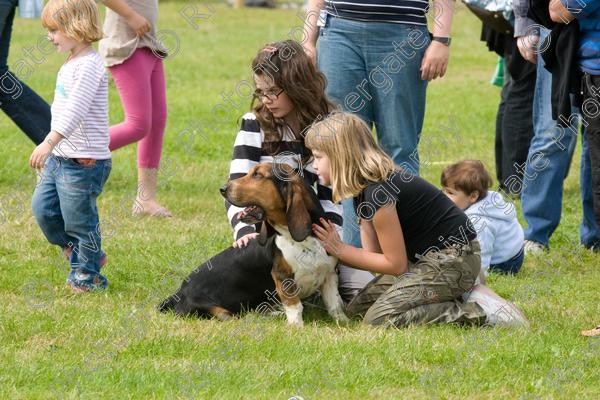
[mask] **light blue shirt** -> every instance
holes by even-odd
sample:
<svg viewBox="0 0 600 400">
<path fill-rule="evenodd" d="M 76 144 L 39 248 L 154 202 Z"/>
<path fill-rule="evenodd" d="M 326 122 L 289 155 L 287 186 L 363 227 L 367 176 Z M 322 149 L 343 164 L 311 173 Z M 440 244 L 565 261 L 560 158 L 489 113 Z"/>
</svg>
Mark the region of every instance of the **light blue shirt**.
<svg viewBox="0 0 600 400">
<path fill-rule="evenodd" d="M 18 8 L 19 10 L 19 18 L 39 18 L 41 15 L 44 4 L 43 5 L 43 0 L 19 0 Z"/>
</svg>

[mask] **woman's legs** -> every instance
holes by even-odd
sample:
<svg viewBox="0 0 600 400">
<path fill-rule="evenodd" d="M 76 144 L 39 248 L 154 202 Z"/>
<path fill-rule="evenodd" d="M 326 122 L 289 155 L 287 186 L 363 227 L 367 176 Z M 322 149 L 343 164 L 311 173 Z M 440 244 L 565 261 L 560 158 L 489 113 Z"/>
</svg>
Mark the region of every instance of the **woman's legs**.
<svg viewBox="0 0 600 400">
<path fill-rule="evenodd" d="M 138 141 L 138 182 L 136 204 L 134 212 L 157 216 L 171 216 L 170 212 L 159 204 L 156 196 L 157 182 L 157 176 L 161 157 L 166 116 L 166 95 L 163 65 L 162 60 L 154 55 L 150 50 L 143 48 L 137 50 L 125 63 L 110 68 L 114 80 L 120 95 L 125 114 L 125 121 L 110 128 L 110 147 L 111 151 L 132 143 Z"/>
</svg>

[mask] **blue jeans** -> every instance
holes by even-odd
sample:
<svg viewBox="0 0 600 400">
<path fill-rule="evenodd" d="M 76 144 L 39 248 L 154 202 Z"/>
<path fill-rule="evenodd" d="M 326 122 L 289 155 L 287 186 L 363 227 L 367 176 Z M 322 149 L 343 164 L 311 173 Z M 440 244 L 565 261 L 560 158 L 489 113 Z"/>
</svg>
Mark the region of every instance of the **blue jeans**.
<svg viewBox="0 0 600 400">
<path fill-rule="evenodd" d="M 490 265 L 489 270 L 492 272 L 508 274 L 515 274 L 521 269 L 524 259 L 524 248 L 522 247 L 520 251 L 515 256 L 508 260 L 498 264 L 494 264 Z"/>
<path fill-rule="evenodd" d="M 423 124 L 427 82 L 421 79 L 419 70 L 423 56 L 430 42 L 429 34 L 426 27 L 407 24 L 401 24 L 359 21 L 339 18 L 328 15 L 325 26 L 320 29 L 318 44 L 318 65 L 327 77 L 327 95 L 345 110 L 357 114 L 370 126 L 374 124 L 379 144 L 395 163 L 417 174 L 419 170 L 418 143 Z M 344 223 L 344 241 L 357 246 L 360 242 L 358 232 L 355 228 L 350 231 Z M 349 201 L 343 201 L 344 220 L 356 217 Z"/>
<path fill-rule="evenodd" d="M 41 143 L 50 131 L 51 114 L 49 104 L 8 70 L 7 62 L 9 51 L 12 28 L 17 0 L 0 0 L 0 107 L 27 136 L 36 144 Z"/>
<path fill-rule="evenodd" d="M 403 24 L 358 21 L 328 16 L 324 27 L 320 28 L 318 44 L 318 65 L 327 78 L 327 95 L 345 110 L 357 114 L 369 125 L 375 125 L 379 144 L 397 165 L 401 165 L 418 175 L 419 169 L 417 147 L 423 124 L 427 81 L 421 79 L 419 70 L 424 53 L 430 42 L 427 27 Z"/>
<path fill-rule="evenodd" d="M 40 181 L 34 191 L 32 202 L 33 213 L 42 231 L 49 242 L 63 248 L 72 247 L 71 270 L 66 282 L 93 289 L 105 288 L 108 283 L 105 277 L 100 274 L 101 238 L 99 228 L 99 219 L 96 202 L 110 173 L 112 160 L 99 160 L 92 166 L 83 166 L 73 160 L 51 155 L 45 163 Z"/>
<path fill-rule="evenodd" d="M 523 215 L 528 225 L 524 232 L 525 238 L 548 246 L 549 239 L 560 222 L 562 206 L 563 182 L 566 176 L 576 143 L 576 127 L 560 128 L 552 117 L 551 92 L 551 74 L 543 67 L 544 63 L 540 55 L 538 55 L 536 83 L 533 107 L 534 136 L 531 142 L 523 179 L 522 204 Z M 590 158 L 586 140 L 584 137 L 580 175 L 580 184 L 583 207 L 583 219 L 580 229 L 580 240 L 582 244 L 587 245 L 597 241 L 599 236 L 598 227 L 594 220 L 592 202 Z M 540 28 L 540 44 L 549 33 L 548 29 Z"/>
</svg>

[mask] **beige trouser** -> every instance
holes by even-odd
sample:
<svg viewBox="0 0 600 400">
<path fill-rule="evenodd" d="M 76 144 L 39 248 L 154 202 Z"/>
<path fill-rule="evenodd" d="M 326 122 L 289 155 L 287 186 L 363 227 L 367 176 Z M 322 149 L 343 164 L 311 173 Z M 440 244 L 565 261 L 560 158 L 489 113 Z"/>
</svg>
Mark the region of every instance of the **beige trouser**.
<svg viewBox="0 0 600 400">
<path fill-rule="evenodd" d="M 379 275 L 374 279 L 348 304 L 347 311 L 348 316 L 364 316 L 364 322 L 373 325 L 391 325 L 399 327 L 411 324 L 444 323 L 459 323 L 477 325 L 483 325 L 487 318 L 482 308 L 474 302 L 464 303 L 461 296 L 472 288 L 480 269 L 480 248 L 477 241 L 473 241 L 466 245 L 453 247 L 439 251 L 431 251 L 415 263 L 409 262 L 408 272 L 397 277 L 389 275 Z"/>
</svg>

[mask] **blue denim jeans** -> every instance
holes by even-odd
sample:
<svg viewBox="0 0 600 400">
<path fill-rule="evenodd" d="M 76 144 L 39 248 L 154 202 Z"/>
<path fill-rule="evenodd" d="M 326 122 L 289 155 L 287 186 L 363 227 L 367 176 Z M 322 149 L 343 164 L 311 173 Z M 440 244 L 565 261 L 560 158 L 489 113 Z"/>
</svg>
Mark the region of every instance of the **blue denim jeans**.
<svg viewBox="0 0 600 400">
<path fill-rule="evenodd" d="M 423 124 L 427 81 L 421 79 L 419 70 L 424 53 L 430 42 L 429 34 L 426 27 L 407 24 L 402 24 L 358 21 L 328 16 L 324 27 L 320 28 L 318 44 L 318 65 L 327 78 L 327 95 L 345 110 L 357 114 L 370 125 L 375 124 L 378 141 L 381 146 L 394 162 L 418 174 L 419 166 L 417 147 Z"/>
<path fill-rule="evenodd" d="M 492 272 L 508 274 L 515 274 L 521 269 L 524 259 L 524 246 L 515 256 L 508 260 L 498 264 L 494 264 L 490 265 L 489 270 Z"/>
<path fill-rule="evenodd" d="M 420 79 L 420 67 L 423 56 L 430 42 L 429 34 L 426 27 L 416 25 L 358 21 L 339 18 L 328 15 L 325 26 L 320 29 L 318 44 L 318 65 L 327 77 L 327 95 L 345 110 L 357 114 L 369 125 L 374 124 L 379 144 L 395 163 L 417 174 L 419 170 L 419 159 L 417 149 L 424 118 L 427 81 Z M 359 233 L 354 225 L 344 224 L 344 241 L 355 246 L 360 245 Z M 350 201 L 343 201 L 343 220 L 357 219 Z"/>
<path fill-rule="evenodd" d="M 547 246 L 550 238 L 560 221 L 562 208 L 563 182 L 566 177 L 577 139 L 576 128 L 560 128 L 552 118 L 551 97 L 551 74 L 543 67 L 544 63 L 538 54 L 537 72 L 533 108 L 534 137 L 531 142 L 523 177 L 524 187 L 522 193 L 522 207 L 523 215 L 528 225 L 524 231 L 525 239 L 534 241 Z M 586 245 L 599 239 L 598 227 L 594 221 L 592 203 L 590 161 L 586 143 L 584 143 L 580 173 L 583 208 L 583 219 L 580 229 L 580 242 Z M 540 28 L 540 44 L 549 32 L 546 28 Z"/>
<path fill-rule="evenodd" d="M 63 248 L 72 247 L 71 270 L 66 282 L 93 289 L 105 288 L 109 281 L 100 274 L 101 238 L 99 227 L 99 219 L 96 201 L 110 173 L 112 160 L 97 160 L 94 166 L 83 166 L 73 160 L 51 155 L 47 160 L 41 174 L 40 180 L 34 191 L 32 202 L 33 213 L 42 231 L 49 242 Z"/>
<path fill-rule="evenodd" d="M 13 21 L 18 0 L 0 0 L 0 107 L 27 136 L 36 144 L 41 143 L 50 131 L 51 116 L 50 107 L 47 102 L 10 72 L 7 65 Z"/>
</svg>

